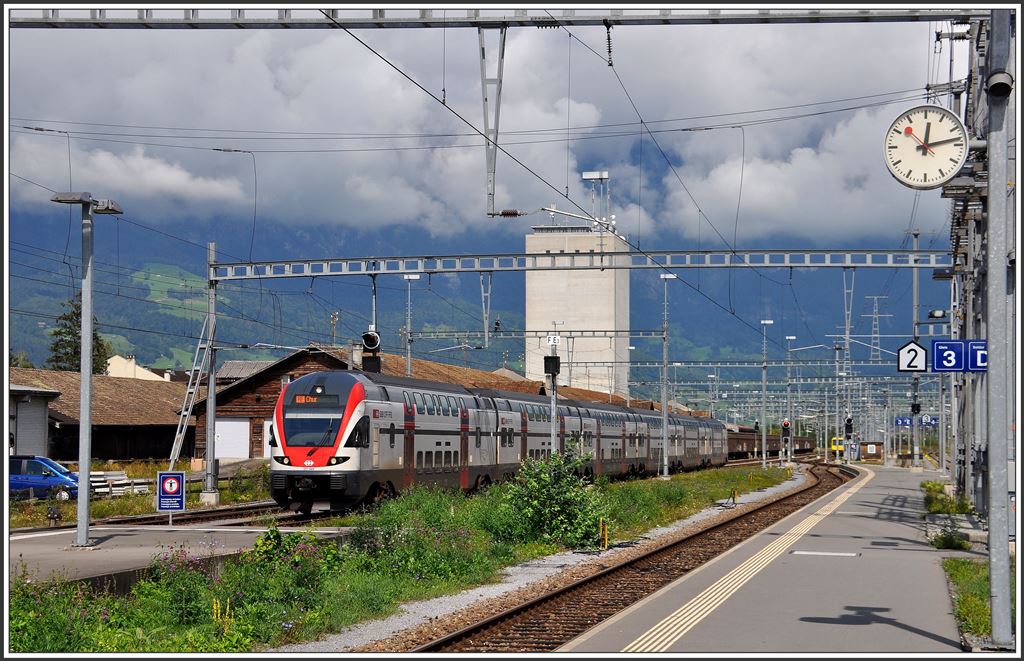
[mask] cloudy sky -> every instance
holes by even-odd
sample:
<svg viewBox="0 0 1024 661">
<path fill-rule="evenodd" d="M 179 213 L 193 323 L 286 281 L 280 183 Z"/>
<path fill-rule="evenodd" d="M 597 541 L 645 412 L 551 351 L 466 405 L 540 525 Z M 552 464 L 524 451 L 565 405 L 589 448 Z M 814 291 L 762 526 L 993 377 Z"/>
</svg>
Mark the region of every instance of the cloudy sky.
<svg viewBox="0 0 1024 661">
<path fill-rule="evenodd" d="M 507 222 L 486 217 L 485 156 L 481 138 L 454 113 L 483 129 L 476 29 L 359 30 L 356 35 L 433 95 L 445 98 L 446 108 L 342 30 L 8 30 L 9 172 L 59 190 L 69 185 L 117 200 L 148 222 L 171 222 L 174 218 L 252 217 L 254 201 L 263 222 L 367 228 L 421 227 L 451 252 L 462 252 L 474 236 L 508 234 L 510 251 L 520 249 L 523 229 L 547 214 Z M 916 195 L 896 182 L 884 167 L 881 145 L 885 129 L 901 110 L 921 103 L 924 85 L 949 79 L 950 43 L 935 44 L 935 32 L 952 28 L 947 22 L 865 24 L 617 27 L 611 31 L 613 68 L 608 66 L 605 28 L 508 29 L 499 141 L 522 165 L 498 154 L 496 207 L 533 211 L 551 203 L 576 212 L 592 208 L 580 171 L 600 169 L 610 171 L 613 210 L 621 228 L 647 246 L 684 247 L 701 237 L 704 246 L 722 245 L 715 230 L 740 247 L 766 241 L 793 246 L 839 247 L 844 243 L 897 247 L 916 207 L 916 226 L 942 232 L 949 214 L 937 190 Z M 10 177 L 11 205 L 50 205 L 37 187 Z M 962 41 L 953 46 L 953 78 L 963 77 L 969 48 Z M 638 112 L 654 135 L 640 131 Z M 213 148 L 249 150 L 254 153 L 223 153 Z M 349 15 L 366 15 L 368 10 L 341 10 Z M 71 131 L 69 135 L 21 127 Z"/>
</svg>

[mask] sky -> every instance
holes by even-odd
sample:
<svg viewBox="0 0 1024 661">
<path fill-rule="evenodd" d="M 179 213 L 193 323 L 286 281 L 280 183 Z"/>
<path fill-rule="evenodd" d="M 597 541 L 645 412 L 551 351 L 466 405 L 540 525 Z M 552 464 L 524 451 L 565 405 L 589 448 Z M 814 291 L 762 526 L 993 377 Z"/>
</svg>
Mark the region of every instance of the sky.
<svg viewBox="0 0 1024 661">
<path fill-rule="evenodd" d="M 634 243 L 649 249 L 736 248 L 909 248 L 908 228 L 920 228 L 924 246 L 943 247 L 948 236 L 949 204 L 937 190 L 916 192 L 897 183 L 883 164 L 884 131 L 902 111 L 925 102 L 924 86 L 965 77 L 968 54 L 966 42 L 935 41 L 935 32 L 965 29 L 926 21 L 913 23 L 663 26 L 617 26 L 609 33 L 602 27 L 508 28 L 500 118 L 495 209 L 514 208 L 530 214 L 517 220 L 488 218 L 478 35 L 476 29 L 272 30 L 103 30 L 9 29 L 6 62 L 8 213 L 60 214 L 47 190 L 88 190 L 97 198 L 115 198 L 132 218 L 175 235 L 191 222 L 243 227 L 217 245 L 236 255 L 281 259 L 367 255 L 355 236 L 412 236 L 391 254 L 457 254 L 478 251 L 520 252 L 530 225 L 548 222 L 547 204 L 576 213 L 591 213 L 591 191 L 581 177 L 583 170 L 608 170 L 616 225 Z M 342 254 L 308 254 L 318 232 Z M 562 7 L 535 4 L 530 14 L 562 16 Z M 180 13 L 175 6 L 154 5 L 154 16 Z M 133 15 L 135 10 L 108 5 L 108 16 Z M 276 9 L 249 9 L 247 16 L 276 16 Z M 340 8 L 341 15 L 366 16 L 370 9 Z M 65 236 L 53 236 L 51 250 L 64 250 Z M 464 14 L 465 10 L 433 7 L 435 14 Z M 481 5 L 482 16 L 510 13 Z M 86 15 L 87 10 L 67 8 L 62 16 Z M 281 241 L 282 229 L 303 241 Z M 488 34 L 493 67 L 494 30 Z M 947 106 L 945 94 L 930 101 Z"/>
<path fill-rule="evenodd" d="M 155 223 L 181 217 L 252 216 L 271 222 L 379 228 L 415 226 L 447 240 L 496 231 L 520 238 L 526 221 L 491 220 L 486 214 L 484 150 L 481 139 L 453 110 L 479 130 L 484 125 L 475 29 L 363 30 L 356 35 L 433 95 L 445 98 L 446 108 L 342 30 L 10 30 L 8 69 L 9 171 L 52 188 L 68 185 L 68 136 L 19 128 L 26 126 L 75 131 L 70 147 L 72 185 L 111 197 Z M 881 142 L 885 129 L 901 110 L 920 103 L 924 85 L 948 80 L 950 43 L 935 44 L 934 33 L 950 26 L 925 22 L 869 24 L 615 27 L 611 32 L 614 68 L 607 65 L 606 30 L 592 27 L 561 29 L 510 28 L 506 46 L 499 142 L 533 174 L 503 154 L 498 157 L 495 207 L 533 211 L 552 203 L 575 213 L 592 209 L 581 171 L 599 169 L 610 171 L 614 214 L 628 235 L 676 245 L 717 231 L 740 243 L 783 236 L 804 245 L 825 246 L 840 241 L 900 242 L 917 194 L 896 182 L 882 164 Z M 934 190 L 918 196 L 917 225 L 939 229 L 948 218 L 947 202 Z M 11 190 L 14 204 L 51 204 L 30 185 L 15 178 Z M 893 100 L 901 102 L 738 128 L 745 121 L 802 115 Z M 953 44 L 954 79 L 965 75 L 967 46 Z M 356 134 L 442 134 L 438 137 L 350 139 Z M 299 140 L 279 132 L 328 133 Z M 256 154 L 213 152 L 212 147 L 251 150 Z M 638 114 L 656 134 L 641 133 Z M 399 151 L 330 151 L 397 147 Z M 720 126 L 703 132 L 668 130 Z M 424 150 L 430 145 L 478 145 Z M 567 124 L 577 139 L 565 142 Z"/>
</svg>

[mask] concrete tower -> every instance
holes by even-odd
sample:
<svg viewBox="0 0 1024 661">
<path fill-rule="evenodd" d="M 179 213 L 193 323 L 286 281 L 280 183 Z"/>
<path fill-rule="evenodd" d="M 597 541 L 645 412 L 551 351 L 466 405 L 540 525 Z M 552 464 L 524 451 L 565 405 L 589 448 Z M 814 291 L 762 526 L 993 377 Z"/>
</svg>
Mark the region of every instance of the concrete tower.
<svg viewBox="0 0 1024 661">
<path fill-rule="evenodd" d="M 528 330 L 551 329 L 553 334 L 576 330 L 612 330 L 625 331 L 629 329 L 629 269 L 608 269 L 603 270 L 555 271 L 526 271 L 525 325 Z M 558 384 L 626 395 L 628 391 L 629 337 L 568 338 L 564 337 L 558 351 L 563 363 Z M 629 252 L 629 245 L 613 233 L 602 228 L 584 224 L 532 226 L 533 233 L 526 236 L 525 253 L 544 253 Z M 526 379 L 544 380 L 543 357 L 550 352 L 545 338 L 528 338 L 525 343 Z M 613 367 L 570 367 L 566 361 L 628 361 Z"/>
</svg>

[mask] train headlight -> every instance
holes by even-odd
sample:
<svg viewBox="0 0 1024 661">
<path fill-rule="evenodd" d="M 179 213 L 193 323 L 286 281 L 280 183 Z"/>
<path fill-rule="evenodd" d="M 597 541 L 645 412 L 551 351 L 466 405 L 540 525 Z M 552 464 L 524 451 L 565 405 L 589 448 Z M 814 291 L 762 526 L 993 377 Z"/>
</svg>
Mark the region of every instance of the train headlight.
<svg viewBox="0 0 1024 661">
<path fill-rule="evenodd" d="M 274 460 L 282 464 L 289 465 L 291 464 L 289 457 L 285 456 L 274 456 Z"/>
<path fill-rule="evenodd" d="M 338 458 L 336 457 L 330 457 L 328 461 L 328 465 L 336 465 L 338 462 Z"/>
</svg>

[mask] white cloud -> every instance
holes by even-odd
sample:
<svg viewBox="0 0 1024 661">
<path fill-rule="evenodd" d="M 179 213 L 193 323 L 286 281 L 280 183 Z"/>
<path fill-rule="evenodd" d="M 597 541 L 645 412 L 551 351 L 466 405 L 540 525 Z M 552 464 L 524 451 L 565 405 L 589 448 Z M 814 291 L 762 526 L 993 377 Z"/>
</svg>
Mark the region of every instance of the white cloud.
<svg viewBox="0 0 1024 661">
<path fill-rule="evenodd" d="M 13 30 L 10 41 L 10 108 L 14 116 L 152 127 L 189 127 L 190 140 L 174 140 L 170 129 L 75 126 L 80 130 L 132 133 L 128 140 L 256 150 L 260 217 L 298 225 L 325 223 L 340 228 L 424 227 L 439 237 L 501 232 L 517 242 L 526 224 L 495 222 L 487 217 L 484 147 L 407 151 L 343 152 L 330 150 L 481 143 L 453 111 L 483 128 L 476 30 L 364 30 L 358 35 L 435 96 L 445 95 L 447 109 L 341 31 L 117 31 Z M 562 134 L 516 135 L 513 130 L 594 125 L 636 121 L 634 102 L 653 130 L 666 127 L 656 120 L 796 105 L 886 91 L 924 87 L 932 34 L 923 24 L 887 24 L 616 27 L 612 32 L 614 70 L 607 66 L 604 28 L 572 28 L 596 53 L 570 40 L 565 30 L 508 29 L 499 143 L 544 181 L 500 153 L 498 157 L 494 207 L 531 211 L 550 203 L 579 212 L 560 195 L 566 191 L 587 212 L 590 194 L 578 177 L 583 169 L 611 170 L 613 198 L 623 230 L 670 247 L 697 238 L 697 208 L 648 136 L 640 168 L 635 125 L 629 137 L 515 145 L 519 140 L 549 140 Z M 899 105 L 875 111 L 845 112 L 739 129 L 657 134 L 657 141 L 708 218 L 731 240 L 742 166 L 743 189 L 737 234 L 739 243 L 773 236 L 791 238 L 794 243 L 887 236 L 904 227 L 914 195 L 891 180 L 880 157 L 881 130 Z M 149 214 L 249 215 L 254 191 L 252 159 L 248 155 L 77 140 L 73 144 L 77 183 L 131 198 Z M 14 136 L 10 169 L 53 187 L 67 174 L 60 140 Z M 378 135 L 374 138 L 283 140 L 281 134 L 224 133 L 230 129 Z M 946 204 L 933 192 L 922 194 L 922 216 L 942 217 Z M 441 138 L 385 138 L 380 135 L 451 133 Z M 728 123 L 741 118 L 730 115 L 692 123 Z M 715 235 L 705 222 L 700 229 L 702 244 Z M 323 150 L 318 153 L 268 153 L 289 150 Z"/>
</svg>

